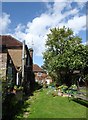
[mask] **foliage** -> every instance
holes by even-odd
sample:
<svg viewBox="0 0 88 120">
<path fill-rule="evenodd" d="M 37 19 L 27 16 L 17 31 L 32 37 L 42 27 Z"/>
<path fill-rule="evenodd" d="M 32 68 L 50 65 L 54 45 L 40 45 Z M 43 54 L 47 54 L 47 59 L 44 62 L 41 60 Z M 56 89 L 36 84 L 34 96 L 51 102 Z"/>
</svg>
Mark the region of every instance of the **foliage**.
<svg viewBox="0 0 88 120">
<path fill-rule="evenodd" d="M 68 86 L 64 85 L 62 85 L 57 88 L 61 91 L 59 92 L 66 93 L 68 89 Z"/>
<path fill-rule="evenodd" d="M 65 89 L 69 87 L 68 86 L 64 85 L 62 85 L 57 88 L 61 89 Z"/>
<path fill-rule="evenodd" d="M 77 89 L 77 86 L 74 84 L 73 86 L 72 84 L 70 88 L 73 89 Z"/>
<path fill-rule="evenodd" d="M 88 74 L 86 74 L 84 80 L 87 81 L 88 81 Z"/>
<path fill-rule="evenodd" d="M 74 36 L 73 31 L 71 29 L 63 27 L 64 28 L 55 28 L 50 30 L 51 34 L 50 32 L 47 36 L 46 47 L 47 48 L 45 52 L 43 53 L 44 57 L 43 56 L 44 60 L 44 63 L 43 68 L 45 68 L 53 79 L 58 81 L 59 79 L 61 80 L 62 78 L 62 83 L 66 80 L 65 82 L 67 82 L 66 84 L 68 85 L 68 82 L 70 85 L 70 81 L 73 79 L 71 78 L 74 70 L 80 70 L 78 71 L 82 72 L 86 69 L 84 68 L 88 68 L 88 46 L 84 45 L 81 44 L 81 38 L 77 37 L 79 36 Z"/>
<path fill-rule="evenodd" d="M 16 114 L 20 111 L 21 111 L 22 107 L 24 103 L 22 100 L 19 100 L 19 102 L 15 94 L 11 93 L 7 95 L 5 100 L 4 101 L 2 105 L 3 105 L 2 112 L 2 118 L 3 120 L 7 120 L 8 117 L 8 120 L 14 120 Z"/>
<path fill-rule="evenodd" d="M 20 86 L 15 85 L 13 89 L 18 90 L 16 91 L 23 90 L 23 88 L 24 87 Z"/>
<path fill-rule="evenodd" d="M 35 82 L 35 85 L 34 90 L 37 90 L 42 88 L 43 86 L 37 82 Z"/>
</svg>

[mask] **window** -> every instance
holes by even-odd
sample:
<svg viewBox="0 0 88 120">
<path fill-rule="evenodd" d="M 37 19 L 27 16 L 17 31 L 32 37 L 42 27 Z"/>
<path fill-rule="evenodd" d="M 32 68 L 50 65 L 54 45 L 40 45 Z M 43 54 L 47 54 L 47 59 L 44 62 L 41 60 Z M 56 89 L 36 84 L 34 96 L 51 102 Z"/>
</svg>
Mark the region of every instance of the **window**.
<svg viewBox="0 0 88 120">
<path fill-rule="evenodd" d="M 40 72 L 37 73 L 38 76 L 42 76 L 42 73 Z"/>
</svg>

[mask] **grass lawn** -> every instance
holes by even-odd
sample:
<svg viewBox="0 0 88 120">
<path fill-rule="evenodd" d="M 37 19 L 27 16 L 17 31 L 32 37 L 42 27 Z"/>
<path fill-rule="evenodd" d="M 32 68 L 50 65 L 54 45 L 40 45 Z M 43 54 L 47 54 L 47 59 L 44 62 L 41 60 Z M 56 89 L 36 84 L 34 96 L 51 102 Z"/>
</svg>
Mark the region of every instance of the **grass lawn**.
<svg viewBox="0 0 88 120">
<path fill-rule="evenodd" d="M 25 111 L 21 113 L 17 116 L 15 117 L 18 118 L 24 118 L 22 117 L 27 118 L 86 118 L 86 115 L 88 108 L 86 108 L 86 107 L 79 104 L 73 101 L 69 101 L 67 97 L 55 96 L 54 98 L 51 93 L 48 94 L 49 89 L 43 89 L 45 90 L 35 92 L 34 95 L 35 96 L 32 96 L 26 101 L 22 110 Z"/>
</svg>

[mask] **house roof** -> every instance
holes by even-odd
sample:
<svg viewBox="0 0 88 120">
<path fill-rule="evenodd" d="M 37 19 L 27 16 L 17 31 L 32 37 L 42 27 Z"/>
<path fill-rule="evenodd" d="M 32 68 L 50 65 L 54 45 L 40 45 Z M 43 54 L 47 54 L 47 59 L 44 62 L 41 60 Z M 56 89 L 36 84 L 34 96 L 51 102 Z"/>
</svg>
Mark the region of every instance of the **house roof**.
<svg viewBox="0 0 88 120">
<path fill-rule="evenodd" d="M 8 52 L 11 58 L 13 63 L 14 63 L 15 68 L 17 69 L 17 68 L 22 66 L 22 50 L 16 49 L 12 50 L 14 49 L 8 49 Z"/>
<path fill-rule="evenodd" d="M 33 71 L 36 72 L 44 72 L 44 70 L 36 64 L 33 64 Z"/>
<path fill-rule="evenodd" d="M 6 45 L 6 47 L 22 47 L 22 42 L 21 42 L 9 35 L 0 35 L 0 45 Z"/>
<path fill-rule="evenodd" d="M 8 54 L 9 54 L 14 65 L 17 70 L 19 66 L 20 68 L 22 65 L 22 49 L 18 49 L 21 48 L 22 48 L 22 42 L 21 42 L 9 35 L 0 35 L 0 46 L 2 46 L 2 51 L 5 47 L 5 50 L 7 47 Z M 15 48 L 17 49 L 14 49 Z"/>
</svg>

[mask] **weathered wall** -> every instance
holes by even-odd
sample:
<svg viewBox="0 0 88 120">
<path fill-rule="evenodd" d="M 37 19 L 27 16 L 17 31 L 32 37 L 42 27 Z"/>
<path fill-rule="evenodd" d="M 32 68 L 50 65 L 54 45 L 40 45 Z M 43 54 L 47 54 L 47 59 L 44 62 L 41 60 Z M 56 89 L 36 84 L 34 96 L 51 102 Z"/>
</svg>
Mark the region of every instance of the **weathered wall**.
<svg viewBox="0 0 88 120">
<path fill-rule="evenodd" d="M 40 81 L 45 80 L 45 79 L 47 76 L 47 74 L 45 73 L 40 72 L 41 74 L 42 75 L 38 75 L 38 72 L 35 72 L 35 79 Z"/>
<path fill-rule="evenodd" d="M 7 60 L 7 53 L 0 53 L 0 78 L 3 78 L 1 77 L 5 78 L 6 76 L 6 72 Z"/>
</svg>

